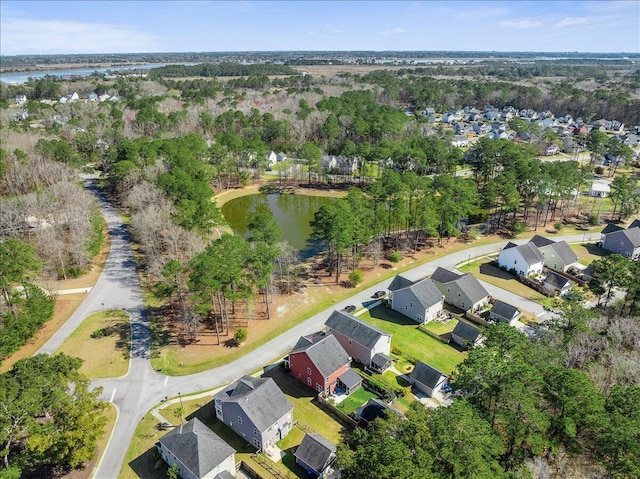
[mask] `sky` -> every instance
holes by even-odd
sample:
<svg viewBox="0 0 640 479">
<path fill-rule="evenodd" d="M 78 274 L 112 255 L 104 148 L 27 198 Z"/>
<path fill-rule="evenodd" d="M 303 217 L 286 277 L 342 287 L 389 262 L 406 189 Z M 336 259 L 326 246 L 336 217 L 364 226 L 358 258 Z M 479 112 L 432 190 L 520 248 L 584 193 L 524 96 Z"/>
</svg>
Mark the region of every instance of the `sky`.
<svg viewBox="0 0 640 479">
<path fill-rule="evenodd" d="M 31 1 L 1 0 L 0 5 L 0 55 L 34 54 L 165 52 L 277 51 L 345 51 L 354 50 L 377 51 L 399 50 L 416 51 L 526 51 L 549 52 L 640 52 L 640 0 L 543 1 L 314 1 L 308 0 L 286 1 L 104 1 Z"/>
</svg>

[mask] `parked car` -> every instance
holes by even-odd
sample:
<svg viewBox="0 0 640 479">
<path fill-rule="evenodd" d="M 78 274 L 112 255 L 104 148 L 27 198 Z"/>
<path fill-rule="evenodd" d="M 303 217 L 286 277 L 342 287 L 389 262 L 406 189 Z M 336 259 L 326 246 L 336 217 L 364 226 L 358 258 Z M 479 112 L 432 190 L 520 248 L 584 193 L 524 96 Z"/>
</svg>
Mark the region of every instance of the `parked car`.
<svg viewBox="0 0 640 479">
<path fill-rule="evenodd" d="M 378 291 L 373 294 L 373 298 L 378 299 L 384 297 L 386 295 L 386 291 Z"/>
<path fill-rule="evenodd" d="M 344 308 L 344 311 L 348 313 L 352 313 L 355 312 L 356 308 L 356 306 L 354 305 L 349 305 Z"/>
</svg>

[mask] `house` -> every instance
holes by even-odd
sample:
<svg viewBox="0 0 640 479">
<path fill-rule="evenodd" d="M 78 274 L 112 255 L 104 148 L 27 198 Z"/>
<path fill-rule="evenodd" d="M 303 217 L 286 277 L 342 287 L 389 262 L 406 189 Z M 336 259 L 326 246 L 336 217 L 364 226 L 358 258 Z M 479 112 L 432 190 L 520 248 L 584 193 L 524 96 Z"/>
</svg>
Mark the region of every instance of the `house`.
<svg viewBox="0 0 640 479">
<path fill-rule="evenodd" d="M 542 273 L 544 262 L 544 257 L 533 243 L 528 243 L 518 246 L 510 241 L 501 251 L 499 255 L 498 262 L 500 267 L 508 271 L 514 271 L 518 275 L 528 277 Z"/>
<path fill-rule="evenodd" d="M 489 319 L 493 321 L 499 322 L 506 323 L 510 325 L 514 325 L 520 317 L 522 313 L 515 307 L 509 304 L 499 300 L 496 300 L 493 305 L 489 313 Z"/>
<path fill-rule="evenodd" d="M 553 271 L 549 271 L 543 283 L 543 288 L 550 292 L 561 296 L 565 294 L 572 289 L 573 283 L 567 278 Z"/>
<path fill-rule="evenodd" d="M 390 292 L 388 303 L 392 309 L 421 324 L 427 323 L 438 317 L 442 312 L 444 305 L 444 296 L 440 291 L 432 280 L 428 279 L 423 280 L 400 289 Z"/>
<path fill-rule="evenodd" d="M 530 243 L 534 244 L 542 254 L 544 257 L 544 266 L 548 268 L 560 271 L 565 272 L 569 269 L 569 267 L 578 261 L 578 257 L 568 244 L 564 241 L 556 242 L 538 235 L 535 235 L 530 241 Z"/>
<path fill-rule="evenodd" d="M 481 343 L 483 339 L 479 328 L 463 321 L 461 319 L 456 325 L 453 331 L 451 340 L 456 344 L 463 348 L 470 348 Z"/>
<path fill-rule="evenodd" d="M 334 311 L 330 316 L 325 323 L 327 327 L 327 333 L 334 335 L 339 342 L 352 359 L 365 365 L 370 366 L 374 356 L 379 353 L 390 356 L 391 335 L 380 330 L 360 320 L 354 316 L 343 311 Z"/>
<path fill-rule="evenodd" d="M 111 97 L 112 96 L 106 93 L 104 93 L 98 97 L 99 102 L 103 102 L 109 100 Z"/>
<path fill-rule="evenodd" d="M 194 418 L 186 423 L 175 428 L 160 439 L 156 444 L 157 449 L 161 457 L 170 467 L 174 464 L 178 464 L 180 477 L 184 479 L 215 479 L 229 477 L 235 477 L 236 472 L 235 461 L 235 450 L 198 419 Z"/>
<path fill-rule="evenodd" d="M 559 146 L 555 144 L 551 144 L 545 147 L 545 154 L 546 156 L 550 156 L 558 154 L 560 150 Z"/>
<path fill-rule="evenodd" d="M 267 164 L 267 167 L 270 168 L 275 164 L 277 163 L 277 154 L 272 150 L 264 156 Z"/>
<path fill-rule="evenodd" d="M 430 278 L 445 297 L 445 302 L 465 311 L 477 311 L 483 308 L 489 302 L 489 294 L 481 284 L 471 273 L 463 274 L 458 274 L 438 267 Z"/>
<path fill-rule="evenodd" d="M 96 102 L 97 102 L 99 97 L 98 96 L 95 92 L 89 92 L 91 93 L 86 93 L 84 96 L 85 101 Z"/>
<path fill-rule="evenodd" d="M 230 428 L 246 441 L 261 451 L 267 450 L 288 434 L 293 426 L 293 406 L 278 387 L 272 378 L 256 378 L 249 376 L 243 376 L 242 378 L 217 393 L 214 398 L 216 417 Z"/>
<path fill-rule="evenodd" d="M 369 400 L 362 406 L 355 410 L 353 414 L 357 422 L 364 426 L 367 426 L 378 418 L 383 418 L 388 412 L 392 412 L 400 416 L 401 414 L 383 401 L 377 398 L 369 398 Z"/>
<path fill-rule="evenodd" d="M 611 232 L 605 235 L 602 244 L 602 248 L 610 252 L 620 254 L 630 259 L 637 260 L 640 258 L 640 223 L 636 219 L 628 229 L 623 229 Z"/>
<path fill-rule="evenodd" d="M 334 336 L 323 333 L 301 337 L 285 360 L 285 366 L 289 368 L 290 373 L 300 381 L 320 393 L 330 394 L 334 392 L 337 386 L 339 376 L 349 369 L 350 359 L 348 355 Z"/>
<path fill-rule="evenodd" d="M 441 389 L 448 379 L 447 375 L 427 364 L 421 361 L 418 361 L 409 376 L 409 380 L 414 387 L 430 397 L 437 393 Z"/>
<path fill-rule="evenodd" d="M 603 242 L 605 238 L 606 235 L 615 231 L 619 231 L 624 229 L 624 228 L 613 223 L 608 223 L 605 227 L 601 232 L 601 241 Z"/>
<path fill-rule="evenodd" d="M 589 192 L 589 196 L 594 197 L 599 197 L 604 198 L 609 196 L 611 191 L 609 183 L 598 181 L 594 181 L 591 185 Z"/>
<path fill-rule="evenodd" d="M 382 373 L 387 369 L 393 364 L 393 359 L 385 354 L 381 353 L 378 353 L 373 356 L 370 367 L 373 370 L 377 372 Z"/>
<path fill-rule="evenodd" d="M 325 471 L 335 462 L 337 449 L 335 445 L 319 434 L 315 433 L 307 433 L 294 454 L 297 464 L 307 471 L 309 477 L 321 478 L 325 477 Z"/>
<path fill-rule="evenodd" d="M 414 282 L 398 274 L 394 278 L 387 289 L 391 292 L 389 293 L 405 288 L 414 284 Z"/>
<path fill-rule="evenodd" d="M 22 105 L 26 103 L 27 102 L 27 98 L 26 95 L 22 94 L 18 94 L 20 95 L 16 95 L 15 99 L 15 103 L 18 105 Z"/>
<path fill-rule="evenodd" d="M 451 145 L 457 147 L 463 147 L 468 146 L 469 142 L 469 140 L 467 136 L 460 135 L 456 135 L 451 141 Z"/>
<path fill-rule="evenodd" d="M 576 136 L 581 135 L 585 135 L 587 134 L 589 129 L 586 125 L 579 125 L 573 124 L 575 125 L 570 126 L 569 130 L 572 135 Z"/>
</svg>

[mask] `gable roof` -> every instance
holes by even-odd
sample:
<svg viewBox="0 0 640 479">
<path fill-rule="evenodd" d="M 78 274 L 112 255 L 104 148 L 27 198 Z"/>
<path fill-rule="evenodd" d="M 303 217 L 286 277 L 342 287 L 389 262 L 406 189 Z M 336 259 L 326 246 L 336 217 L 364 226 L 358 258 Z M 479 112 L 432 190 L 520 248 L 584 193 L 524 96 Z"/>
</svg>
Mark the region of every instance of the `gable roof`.
<svg viewBox="0 0 640 479">
<path fill-rule="evenodd" d="M 400 275 L 396 275 L 390 284 L 388 288 L 388 290 L 392 292 L 401 289 L 405 288 L 414 284 L 414 282 Z"/>
<path fill-rule="evenodd" d="M 551 270 L 545 279 L 544 283 L 549 285 L 559 290 L 567 286 L 567 285 L 571 285 L 571 281 L 568 279 L 552 271 Z"/>
<path fill-rule="evenodd" d="M 471 342 L 475 342 L 480 335 L 480 329 L 470 324 L 460 320 L 456 325 L 452 333 L 452 334 L 460 337 L 464 340 L 467 340 Z"/>
<path fill-rule="evenodd" d="M 336 446 L 328 440 L 319 434 L 315 433 L 307 433 L 293 455 L 316 471 L 321 472 L 322 468 L 326 466 L 332 455 L 336 453 Z"/>
<path fill-rule="evenodd" d="M 448 375 L 447 375 L 427 364 L 421 361 L 418 361 L 415 366 L 413 370 L 410 374 L 410 378 L 432 389 L 435 388 L 442 377 L 448 378 Z"/>
<path fill-rule="evenodd" d="M 437 268 L 431 276 L 430 279 L 443 284 L 455 281 L 461 277 L 461 275 L 455 273 L 445 269 L 441 267 L 437 267 Z"/>
<path fill-rule="evenodd" d="M 491 313 L 492 313 L 503 318 L 506 318 L 510 320 L 519 313 L 519 310 L 515 307 L 509 304 L 499 300 L 496 300 L 493 305 L 491 309 Z"/>
<path fill-rule="evenodd" d="M 348 389 L 350 389 L 362 383 L 363 379 L 361 375 L 354 370 L 349 367 L 346 371 L 341 374 L 338 378 Z"/>
<path fill-rule="evenodd" d="M 377 353 L 372 357 L 371 362 L 372 366 L 378 367 L 379 368 L 384 367 L 388 363 L 393 360 L 393 359 L 385 354 L 381 353 Z"/>
<path fill-rule="evenodd" d="M 640 227 L 632 227 L 634 228 L 624 229 L 610 233 L 611 237 L 618 236 L 624 236 L 632 244 L 634 248 L 640 247 Z"/>
<path fill-rule="evenodd" d="M 376 398 L 369 398 L 366 404 L 358 408 L 355 412 L 355 414 L 365 421 L 370 422 L 379 417 L 384 417 L 385 411 L 390 410 L 396 412 L 391 407 L 381 400 Z"/>
<path fill-rule="evenodd" d="M 535 246 L 539 248 L 541 247 L 550 245 L 556 243 L 552 240 L 536 234 L 531 238 L 529 242 L 534 244 Z"/>
<path fill-rule="evenodd" d="M 515 247 L 518 252 L 522 257 L 525 262 L 529 265 L 544 262 L 544 257 L 535 245 L 531 243 L 527 243 Z"/>
<path fill-rule="evenodd" d="M 330 316 L 325 323 L 326 326 L 336 331 L 366 347 L 372 349 L 382 336 L 390 336 L 390 335 L 360 320 L 351 314 L 341 311 L 336 310 Z"/>
<path fill-rule="evenodd" d="M 288 412 L 292 410 L 293 406 L 278 387 L 272 378 L 256 378 L 246 375 L 217 394 L 213 398 L 226 402 L 235 402 L 243 411 L 247 417 L 260 432 L 265 430 Z"/>
<path fill-rule="evenodd" d="M 441 284 L 454 283 L 464 292 L 472 303 L 476 303 L 487 297 L 488 293 L 479 281 L 471 273 L 459 274 L 438 267 L 431 277 L 431 280 Z"/>
<path fill-rule="evenodd" d="M 349 356 L 336 338 L 332 335 L 323 334 L 322 336 L 318 335 L 309 337 L 301 337 L 291 353 L 293 354 L 302 352 L 306 353 L 309 358 L 323 377 L 327 377 L 342 367 L 349 362 Z"/>
<path fill-rule="evenodd" d="M 631 229 L 636 227 L 640 227 L 640 219 L 635 219 L 628 227 L 627 229 Z"/>
<path fill-rule="evenodd" d="M 551 247 L 564 264 L 567 265 L 576 262 L 578 258 L 574 251 L 571 248 L 566 241 L 560 241 L 552 244 Z"/>
<path fill-rule="evenodd" d="M 443 300 L 443 296 L 440 290 L 439 290 L 431 279 L 425 279 L 405 288 L 403 288 L 411 291 L 422 305 L 426 308 L 428 308 L 442 301 Z"/>
<path fill-rule="evenodd" d="M 601 234 L 608 234 L 612 232 L 621 230 L 625 228 L 623 228 L 613 223 L 608 223 L 605 227 L 601 232 Z"/>
<path fill-rule="evenodd" d="M 170 452 L 187 468 L 198 478 L 203 477 L 236 451 L 198 419 L 194 418 L 185 424 L 177 427 L 159 439 L 159 443 Z"/>
</svg>

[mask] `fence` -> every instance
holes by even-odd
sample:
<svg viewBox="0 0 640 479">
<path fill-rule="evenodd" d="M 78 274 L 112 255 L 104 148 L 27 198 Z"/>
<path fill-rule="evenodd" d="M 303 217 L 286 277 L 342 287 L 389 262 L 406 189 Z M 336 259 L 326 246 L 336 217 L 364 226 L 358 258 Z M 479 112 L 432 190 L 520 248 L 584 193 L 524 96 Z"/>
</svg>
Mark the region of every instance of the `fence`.
<svg viewBox="0 0 640 479">
<path fill-rule="evenodd" d="M 445 344 L 448 344 L 448 340 L 424 327 L 424 325 L 420 324 L 417 328 L 419 331 L 430 336 L 435 339 Z"/>
<path fill-rule="evenodd" d="M 320 395 L 318 395 L 318 406 L 345 426 L 351 429 L 355 428 L 357 426 L 357 422 L 353 419 L 341 411 L 331 404 L 324 398 Z"/>
</svg>

